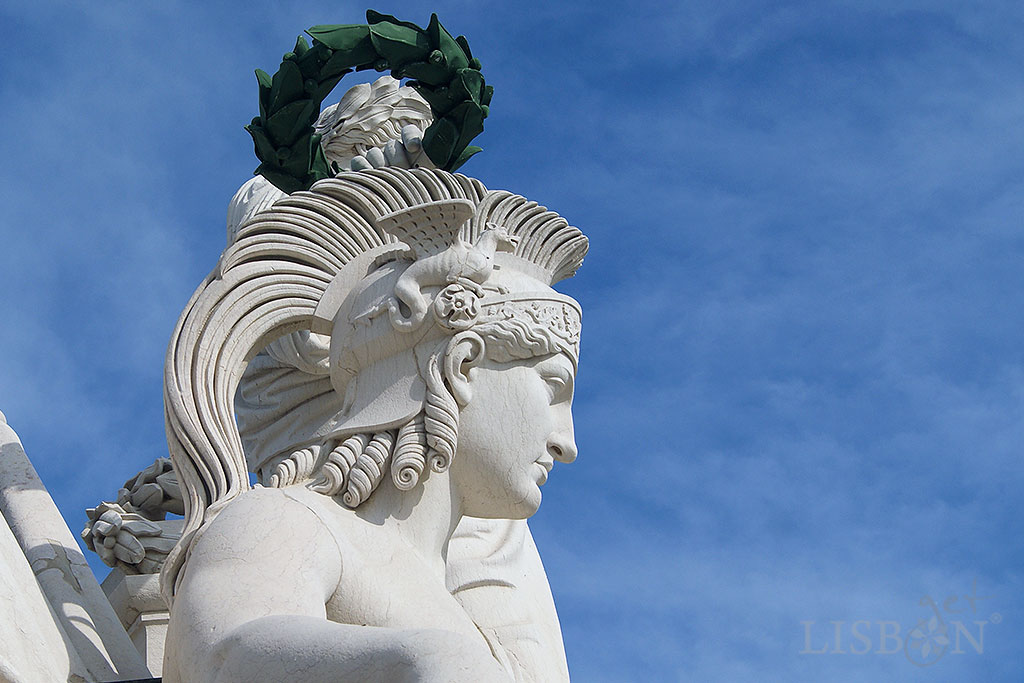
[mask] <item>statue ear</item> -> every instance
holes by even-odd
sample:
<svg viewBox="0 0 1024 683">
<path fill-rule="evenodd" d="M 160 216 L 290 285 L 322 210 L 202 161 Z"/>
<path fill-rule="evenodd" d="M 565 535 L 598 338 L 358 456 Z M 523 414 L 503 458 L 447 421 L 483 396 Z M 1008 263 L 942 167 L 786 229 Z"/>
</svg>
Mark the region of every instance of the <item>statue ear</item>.
<svg viewBox="0 0 1024 683">
<path fill-rule="evenodd" d="M 464 331 L 456 335 L 448 345 L 444 361 L 444 377 L 453 396 L 461 408 L 467 405 L 472 395 L 470 384 L 470 371 L 482 360 L 484 353 L 484 342 L 478 334 L 470 331 Z"/>
</svg>

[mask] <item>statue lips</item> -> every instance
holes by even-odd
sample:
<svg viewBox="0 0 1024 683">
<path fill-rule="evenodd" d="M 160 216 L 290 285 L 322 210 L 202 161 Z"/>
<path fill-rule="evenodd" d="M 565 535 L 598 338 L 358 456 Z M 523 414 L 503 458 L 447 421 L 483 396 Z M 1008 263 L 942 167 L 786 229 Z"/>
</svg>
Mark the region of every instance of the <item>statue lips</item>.
<svg viewBox="0 0 1024 683">
<path fill-rule="evenodd" d="M 534 464 L 539 465 L 542 471 L 542 475 L 537 485 L 543 485 L 547 480 L 550 472 L 554 464 L 553 458 L 549 455 L 545 455 L 538 459 Z"/>
</svg>

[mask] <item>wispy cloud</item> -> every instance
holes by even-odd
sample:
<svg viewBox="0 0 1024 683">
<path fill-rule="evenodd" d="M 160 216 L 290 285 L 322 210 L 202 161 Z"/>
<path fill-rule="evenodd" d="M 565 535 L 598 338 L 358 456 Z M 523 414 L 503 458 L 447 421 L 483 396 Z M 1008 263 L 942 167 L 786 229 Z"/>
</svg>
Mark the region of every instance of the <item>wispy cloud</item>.
<svg viewBox="0 0 1024 683">
<path fill-rule="evenodd" d="M 1024 436 L 1024 313 L 1020 301 L 1024 104 L 1020 8 L 1011 3 L 872 2 L 686 3 L 673 7 L 561 3 L 539 8 L 454 2 L 404 6 L 401 15 L 422 23 L 434 9 L 448 26 L 468 36 L 497 92 L 479 154 L 464 171 L 548 205 L 590 234 L 593 249 L 578 277 L 562 286 L 585 304 L 583 355 L 576 406 L 579 462 L 554 471 L 534 526 L 558 603 L 572 669 L 578 680 L 888 680 L 921 672 L 900 655 L 804 656 L 801 620 L 899 620 L 905 632 L 923 612 L 918 599 L 965 593 L 974 581 L 1007 616 L 1022 608 L 1019 448 Z M 301 29 L 317 23 L 360 22 L 363 8 L 319 2 L 303 6 L 116 2 L 1 11 L 0 124 L 6 132 L 0 183 L 0 403 L 74 529 L 85 521 L 81 509 L 113 494 L 122 481 L 164 451 L 160 387 L 163 350 L 179 310 L 220 253 L 227 200 L 256 164 L 242 126 L 256 113 L 255 66 L 271 71 Z M 1017 680 L 1012 648 L 1021 630 L 1009 620 L 989 626 L 984 654 L 951 655 L 927 670 L 928 680 Z"/>
</svg>

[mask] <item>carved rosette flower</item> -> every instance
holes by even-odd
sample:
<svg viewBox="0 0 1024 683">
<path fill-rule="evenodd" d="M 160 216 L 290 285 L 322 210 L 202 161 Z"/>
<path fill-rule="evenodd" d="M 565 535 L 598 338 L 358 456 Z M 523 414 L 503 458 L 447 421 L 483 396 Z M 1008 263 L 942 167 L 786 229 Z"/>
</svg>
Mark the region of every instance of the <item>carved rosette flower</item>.
<svg viewBox="0 0 1024 683">
<path fill-rule="evenodd" d="M 461 283 L 453 283 L 444 288 L 437 296 L 434 303 L 434 310 L 436 319 L 442 326 L 454 330 L 466 330 L 475 323 L 479 314 L 479 294 Z"/>
</svg>

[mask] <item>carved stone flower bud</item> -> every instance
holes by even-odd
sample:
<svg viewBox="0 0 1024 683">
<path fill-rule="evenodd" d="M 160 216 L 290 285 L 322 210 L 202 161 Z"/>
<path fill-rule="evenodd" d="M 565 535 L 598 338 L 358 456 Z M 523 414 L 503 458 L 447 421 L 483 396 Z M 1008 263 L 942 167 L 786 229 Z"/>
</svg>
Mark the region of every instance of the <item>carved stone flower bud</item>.
<svg viewBox="0 0 1024 683">
<path fill-rule="evenodd" d="M 158 572 L 180 534 L 168 533 L 167 522 L 152 522 L 133 512 L 129 512 L 116 503 L 105 502 L 94 508 L 87 510 L 89 521 L 82 533 L 83 540 L 89 549 L 97 553 L 106 565 L 120 569 L 126 574 L 145 574 Z"/>
<path fill-rule="evenodd" d="M 167 513 L 184 514 L 184 505 L 176 475 L 168 458 L 158 458 L 154 463 L 127 481 L 118 493 L 117 502 L 125 511 L 137 513 L 149 520 L 155 521 L 164 519 Z"/>
</svg>

